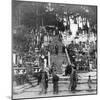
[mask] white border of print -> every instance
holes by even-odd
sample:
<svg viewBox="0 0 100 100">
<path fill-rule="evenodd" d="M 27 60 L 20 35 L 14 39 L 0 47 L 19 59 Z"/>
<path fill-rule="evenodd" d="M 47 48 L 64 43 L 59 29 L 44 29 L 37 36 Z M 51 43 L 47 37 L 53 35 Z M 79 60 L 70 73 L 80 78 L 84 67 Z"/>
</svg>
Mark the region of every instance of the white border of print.
<svg viewBox="0 0 100 100">
<path fill-rule="evenodd" d="M 0 18 L 0 100 L 9 100 L 9 99 L 11 96 L 11 0 L 0 0 L 0 13 L 1 11 Z M 98 47 L 99 48 L 100 44 L 99 36 L 100 32 L 100 23 L 99 25 L 100 19 L 100 1 L 98 0 L 24 0 L 27 1 L 35 1 L 52 2 L 62 3 L 77 4 L 93 5 L 97 5 L 98 7 Z M 57 99 L 59 100 L 63 99 L 64 100 L 68 99 L 77 100 L 86 100 L 84 99 L 88 100 L 89 99 L 94 100 L 98 100 L 99 98 L 100 92 L 99 94 L 100 84 L 100 78 L 99 80 L 100 75 L 99 72 L 100 70 L 99 63 L 100 65 L 99 61 L 100 63 L 99 54 L 100 54 L 99 49 L 98 48 L 98 50 L 98 95 L 93 95 L 76 96 L 64 97 L 48 98 L 41 98 L 41 100 L 53 100 Z M 30 100 L 32 100 L 31 98 Z"/>
</svg>

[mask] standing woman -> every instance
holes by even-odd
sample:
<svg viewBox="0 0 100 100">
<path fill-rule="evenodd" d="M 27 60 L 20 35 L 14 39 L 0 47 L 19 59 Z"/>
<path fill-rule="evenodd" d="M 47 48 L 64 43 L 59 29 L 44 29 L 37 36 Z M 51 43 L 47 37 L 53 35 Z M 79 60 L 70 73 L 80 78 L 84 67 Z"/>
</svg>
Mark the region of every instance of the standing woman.
<svg viewBox="0 0 100 100">
<path fill-rule="evenodd" d="M 46 71 L 44 71 L 44 75 L 45 79 L 44 82 L 45 80 L 45 85 L 44 88 L 45 88 L 44 91 L 45 89 L 44 93 L 46 94 L 47 93 L 48 83 L 48 75 Z"/>
<path fill-rule="evenodd" d="M 72 92 L 74 92 L 77 86 L 78 76 L 77 77 L 76 67 L 72 65 L 72 71 L 70 77 L 70 86 L 69 87 Z"/>
<path fill-rule="evenodd" d="M 53 74 L 52 80 L 53 84 L 53 94 L 58 94 L 59 90 L 59 88 L 58 84 L 59 78 L 57 74 L 56 73 L 55 71 Z"/>
<path fill-rule="evenodd" d="M 41 88 L 40 94 L 44 93 L 45 89 L 44 91 L 45 87 L 44 89 L 45 84 L 44 77 L 45 79 L 44 73 L 42 68 L 41 73 L 39 80 L 40 78 L 40 90 Z"/>
<path fill-rule="evenodd" d="M 43 93 L 44 94 L 45 93 L 46 94 L 47 93 L 48 83 L 48 77 L 47 72 L 42 70 L 41 73 L 41 74 L 40 78 L 41 76 L 40 81 L 40 90 L 41 88 L 40 94 Z"/>
</svg>

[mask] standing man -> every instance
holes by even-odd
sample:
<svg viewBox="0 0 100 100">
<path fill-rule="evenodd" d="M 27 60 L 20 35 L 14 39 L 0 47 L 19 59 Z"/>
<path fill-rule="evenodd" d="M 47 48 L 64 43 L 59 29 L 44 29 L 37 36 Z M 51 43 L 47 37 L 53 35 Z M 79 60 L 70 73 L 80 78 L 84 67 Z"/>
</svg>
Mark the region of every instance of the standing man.
<svg viewBox="0 0 100 100">
<path fill-rule="evenodd" d="M 48 75 L 46 71 L 44 71 L 45 79 L 45 89 L 44 93 L 46 94 L 47 93 L 48 85 Z"/>
<path fill-rule="evenodd" d="M 59 78 L 56 74 L 56 71 L 55 73 L 54 71 L 52 80 L 53 84 L 53 92 L 54 94 L 58 94 L 59 90 L 58 92 L 58 84 Z"/>
<path fill-rule="evenodd" d="M 64 55 L 65 51 L 65 46 L 62 46 L 62 52 Z"/>
<path fill-rule="evenodd" d="M 58 55 L 58 53 L 59 49 L 57 44 L 56 43 L 55 50 L 55 54 Z"/>
</svg>

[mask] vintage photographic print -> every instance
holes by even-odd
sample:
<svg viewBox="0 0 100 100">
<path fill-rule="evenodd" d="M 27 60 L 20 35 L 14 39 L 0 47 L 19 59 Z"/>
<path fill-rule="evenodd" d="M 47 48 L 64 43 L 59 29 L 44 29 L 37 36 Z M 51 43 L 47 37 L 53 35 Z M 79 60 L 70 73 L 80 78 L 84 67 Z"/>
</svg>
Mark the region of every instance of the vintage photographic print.
<svg viewBox="0 0 100 100">
<path fill-rule="evenodd" d="M 97 73 L 97 46 L 97 6 L 90 5 L 58 3 L 29 1 L 12 0 L 12 99 L 31 99 L 45 97 L 55 97 L 66 96 L 86 95 L 90 95 L 97 94 L 97 78 L 98 80 Z"/>
</svg>

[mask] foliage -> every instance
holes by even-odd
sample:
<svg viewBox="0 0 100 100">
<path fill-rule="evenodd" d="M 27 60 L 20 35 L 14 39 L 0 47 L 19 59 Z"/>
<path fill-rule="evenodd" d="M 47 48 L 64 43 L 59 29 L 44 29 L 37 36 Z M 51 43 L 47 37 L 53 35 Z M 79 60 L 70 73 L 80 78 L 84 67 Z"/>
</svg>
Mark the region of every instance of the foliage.
<svg viewBox="0 0 100 100">
<path fill-rule="evenodd" d="M 13 49 L 14 49 L 19 52 L 28 52 L 29 51 L 29 47 L 31 42 L 31 36 L 30 29 L 29 29 L 24 26 L 19 26 L 21 27 L 18 27 L 15 29 L 16 31 L 17 32 L 12 34 L 13 45 Z"/>
</svg>

